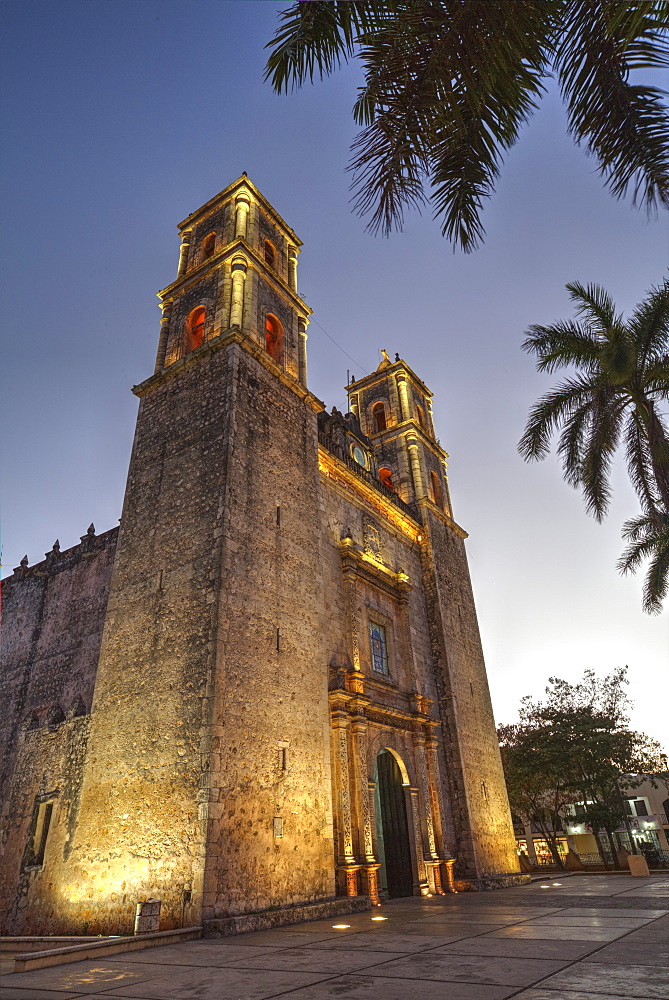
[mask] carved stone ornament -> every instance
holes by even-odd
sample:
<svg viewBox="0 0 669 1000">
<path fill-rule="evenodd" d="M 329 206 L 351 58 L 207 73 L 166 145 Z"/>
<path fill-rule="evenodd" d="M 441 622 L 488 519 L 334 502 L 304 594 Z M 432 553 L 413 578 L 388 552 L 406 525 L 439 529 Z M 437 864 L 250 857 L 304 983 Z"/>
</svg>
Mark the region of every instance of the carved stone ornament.
<svg viewBox="0 0 669 1000">
<path fill-rule="evenodd" d="M 365 520 L 363 527 L 363 537 L 364 551 L 369 555 L 379 560 L 382 560 L 382 556 L 379 529 L 373 522 Z"/>
</svg>

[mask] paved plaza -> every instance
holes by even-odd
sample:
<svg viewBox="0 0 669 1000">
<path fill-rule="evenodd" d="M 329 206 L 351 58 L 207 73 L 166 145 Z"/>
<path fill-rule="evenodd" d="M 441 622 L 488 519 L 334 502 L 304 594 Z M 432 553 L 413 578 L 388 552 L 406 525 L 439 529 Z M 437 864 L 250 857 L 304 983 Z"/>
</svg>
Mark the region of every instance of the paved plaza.
<svg viewBox="0 0 669 1000">
<path fill-rule="evenodd" d="M 298 1000 L 501 1000 L 512 997 L 524 1000 L 602 1000 L 669 998 L 669 876 L 643 879 L 628 875 L 559 875 L 521 887 L 492 892 L 394 900 L 371 912 L 214 940 L 202 940 L 2 977 L 1 1000 L 73 1000 L 80 997 L 123 997 L 138 1000 L 268 1000 L 279 997 Z"/>
</svg>

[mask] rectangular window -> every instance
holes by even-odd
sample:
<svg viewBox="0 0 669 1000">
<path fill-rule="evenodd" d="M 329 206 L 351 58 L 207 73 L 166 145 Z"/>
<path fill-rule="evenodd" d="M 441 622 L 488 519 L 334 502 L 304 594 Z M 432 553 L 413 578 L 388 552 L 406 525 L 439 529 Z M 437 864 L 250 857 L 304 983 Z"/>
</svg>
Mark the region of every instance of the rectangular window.
<svg viewBox="0 0 669 1000">
<path fill-rule="evenodd" d="M 30 845 L 26 867 L 38 867 L 43 865 L 46 845 L 52 816 L 54 800 L 39 803 Z"/>
<path fill-rule="evenodd" d="M 369 627 L 372 668 L 375 672 L 386 675 L 389 675 L 387 650 L 386 631 L 385 627 L 370 620 Z"/>
</svg>

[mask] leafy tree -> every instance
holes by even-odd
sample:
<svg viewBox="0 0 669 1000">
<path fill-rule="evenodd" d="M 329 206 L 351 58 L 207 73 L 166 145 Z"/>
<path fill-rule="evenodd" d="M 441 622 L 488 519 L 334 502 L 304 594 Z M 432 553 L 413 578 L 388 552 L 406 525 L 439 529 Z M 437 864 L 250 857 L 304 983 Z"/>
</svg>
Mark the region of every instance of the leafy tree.
<svg viewBox="0 0 669 1000">
<path fill-rule="evenodd" d="M 610 296 L 598 285 L 567 284 L 579 320 L 559 321 L 549 326 L 533 325 L 522 347 L 537 356 L 537 370 L 550 373 L 565 367 L 576 371 L 539 400 L 531 410 L 518 450 L 526 460 L 543 459 L 548 453 L 553 434 L 560 430 L 557 450 L 567 482 L 583 490 L 587 508 L 599 521 L 608 511 L 611 493 L 609 478 L 613 455 L 624 441 L 628 473 L 642 505 L 643 515 L 626 523 L 623 534 L 631 543 L 619 564 L 622 571 L 635 570 L 646 556 L 651 559 L 644 591 L 644 609 L 658 613 L 669 584 L 669 545 L 666 534 L 669 515 L 669 436 L 663 406 L 669 398 L 669 281 L 651 290 L 626 321 L 616 310 Z"/>
<path fill-rule="evenodd" d="M 522 698 L 518 725 L 502 727 L 498 730 L 512 811 L 519 813 L 538 826 L 558 861 L 554 831 L 560 827 L 570 804 L 576 804 L 576 818 L 592 827 L 600 855 L 605 857 L 600 831 L 606 832 L 610 849 L 615 859 L 614 831 L 625 822 L 624 791 L 635 786 L 637 774 L 656 775 L 666 767 L 666 761 L 657 742 L 629 728 L 626 668 L 620 668 L 603 679 L 597 679 L 592 671 L 586 670 L 582 681 L 572 684 L 560 678 L 550 677 L 544 702 L 536 702 L 530 697 Z M 550 826 L 553 836 L 547 835 Z"/>
<path fill-rule="evenodd" d="M 558 848 L 558 835 L 567 807 L 575 801 L 575 794 L 568 784 L 563 762 L 551 733 L 545 728 L 517 725 L 498 726 L 498 734 L 504 771 L 512 812 L 520 817 L 525 825 L 533 825 L 538 829 L 548 846 L 554 861 L 560 868 L 564 867 Z"/>
<path fill-rule="evenodd" d="M 422 0 L 369 2 L 362 0 L 313 0 L 293 4 L 282 11 L 265 72 L 277 93 L 330 74 L 345 61 L 359 59 L 366 75 L 352 113 L 362 129 L 354 143 L 351 167 L 356 208 L 361 216 L 371 214 L 369 229 L 387 234 L 402 225 L 404 209 L 419 207 L 429 200 L 447 238 L 466 251 L 473 250 L 485 234 L 480 218 L 484 200 L 492 195 L 502 160 L 537 107 L 548 78 L 555 74 L 567 109 L 571 136 L 595 157 L 605 184 L 617 198 L 631 193 L 633 202 L 651 209 L 659 203 L 669 204 L 669 123 L 660 90 L 629 77 L 633 72 L 667 65 L 666 29 L 669 18 L 664 0 L 619 3 L 614 0 L 527 0 Z"/>
</svg>

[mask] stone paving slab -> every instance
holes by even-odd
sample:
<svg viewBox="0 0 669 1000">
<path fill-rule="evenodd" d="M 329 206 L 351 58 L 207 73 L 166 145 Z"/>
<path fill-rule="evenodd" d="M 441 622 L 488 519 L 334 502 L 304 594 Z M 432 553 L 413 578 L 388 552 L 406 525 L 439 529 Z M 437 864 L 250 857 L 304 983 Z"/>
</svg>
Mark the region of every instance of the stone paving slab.
<svg viewBox="0 0 669 1000">
<path fill-rule="evenodd" d="M 522 986 L 533 984 L 568 964 L 567 960 L 520 959 L 495 956 L 469 956 L 443 952 L 438 949 L 417 955 L 407 956 L 384 965 L 380 972 L 383 977 L 396 977 L 414 980 L 437 980 L 447 983 L 460 982 L 497 985 Z"/>
<path fill-rule="evenodd" d="M 411 953 L 431 949 L 450 942 L 459 940 L 458 935 L 426 935 L 415 933 L 405 933 L 390 931 L 384 931 L 382 935 L 373 932 L 365 933 L 360 933 L 345 939 L 335 939 L 310 945 L 308 950 L 317 949 L 333 951 L 346 951 L 372 948 L 389 952 L 393 951 Z"/>
<path fill-rule="evenodd" d="M 662 917 L 667 913 L 667 909 L 640 909 L 620 907 L 615 907 L 615 914 L 610 914 L 617 918 L 626 916 L 647 918 L 651 920 Z M 568 912 L 574 916 L 583 915 L 606 915 L 606 911 L 599 907 L 571 907 Z"/>
<path fill-rule="evenodd" d="M 626 928 L 589 927 L 585 926 L 544 926 L 540 923 L 535 924 L 520 924 L 499 929 L 489 933 L 485 937 L 510 938 L 514 939 L 557 940 L 596 941 L 607 942 L 612 941 L 626 932 Z"/>
<path fill-rule="evenodd" d="M 138 982 L 107 990 L 103 996 L 134 998 L 138 1000 L 200 1000 L 204 997 L 218 998 L 228 1000 L 264 1000 L 323 980 L 325 975 L 292 971 L 249 970 L 232 968 L 172 968 L 170 971 L 150 981 Z"/>
<path fill-rule="evenodd" d="M 443 947 L 443 952 L 471 955 L 480 955 L 525 958 L 563 959 L 567 961 L 575 961 L 601 949 L 601 943 L 594 941 L 587 942 L 571 940 L 542 940 L 539 946 L 535 940 L 529 940 L 502 938 L 492 938 L 488 935 L 479 937 L 463 939 Z"/>
<path fill-rule="evenodd" d="M 524 926 L 540 925 L 545 927 L 560 926 L 589 926 L 596 927 L 619 928 L 630 930 L 640 929 L 650 918 L 641 918 L 619 917 L 611 913 L 596 915 L 574 915 L 571 910 L 566 910 L 561 913 L 542 918 L 522 922 Z"/>
<path fill-rule="evenodd" d="M 2 977 L 1 1000 L 66 1000 L 121 997 L 135 1000 L 355 1000 L 565 1000 L 669 1000 L 669 880 L 613 876 L 590 877 L 568 876 L 569 894 L 557 885 L 542 891 L 537 884 L 495 892 L 393 901 L 376 910 L 336 919 L 180 944 Z M 341 931 L 332 926 L 339 922 L 349 925 Z"/>
<path fill-rule="evenodd" d="M 595 1000 L 595 994 L 590 993 L 567 991 L 561 989 L 557 991 L 540 988 L 536 988 L 514 994 L 514 1000 Z M 597 993 L 596 1000 L 621 1000 L 621 994 L 613 994 Z"/>
<path fill-rule="evenodd" d="M 586 960 L 594 963 L 633 964 L 665 967 L 669 969 L 669 941 L 666 937 L 662 943 L 653 943 L 651 947 L 645 949 L 640 947 L 638 943 L 633 943 L 627 938 L 606 947 L 588 956 Z"/>
<path fill-rule="evenodd" d="M 76 963 L 22 973 L 17 973 L 2 977 L 0 995 L 5 1000 L 5 990 L 11 987 L 17 990 L 31 988 L 66 992 L 71 996 L 82 996 L 102 992 L 124 983 L 139 983 L 156 976 L 156 968 L 148 965 L 145 970 L 139 963 L 129 963 L 127 968 L 109 962 L 83 962 Z"/>
<path fill-rule="evenodd" d="M 82 995 L 78 992 L 76 993 L 36 989 L 17 989 L 11 986 L 5 987 L 3 985 L 1 996 L 3 1000 L 74 1000 Z"/>
<path fill-rule="evenodd" d="M 218 941 L 200 941 L 187 944 L 177 950 L 172 947 L 153 949 L 150 953 L 144 952 L 126 954 L 109 958 L 108 963 L 118 962 L 139 963 L 143 965 L 175 965 L 224 967 L 233 964 L 240 960 L 261 956 L 278 951 L 283 951 L 286 947 L 247 945 L 240 945 L 237 938 L 237 943 L 231 945 L 219 943 Z"/>
<path fill-rule="evenodd" d="M 273 952 L 261 957 L 255 957 L 239 960 L 234 963 L 235 968 L 275 970 L 293 970 L 338 975 L 372 967 L 383 966 L 405 956 L 395 951 L 373 950 L 368 949 L 331 951 L 319 950 L 312 948 L 304 948 Z"/>
<path fill-rule="evenodd" d="M 552 991 L 555 996 L 550 1000 L 558 1000 L 555 991 L 560 991 L 560 996 L 564 995 L 562 991 L 569 990 L 582 991 L 588 996 L 598 998 L 602 993 L 620 997 L 664 1000 L 669 997 L 669 967 L 658 967 L 622 964 L 609 965 L 589 963 L 578 963 L 550 978 L 541 984 L 549 996 Z"/>
<path fill-rule="evenodd" d="M 356 975 L 339 977 L 290 993 L 284 1000 L 504 1000 L 517 994 L 517 987 L 449 982 L 446 990 L 443 982 L 433 982 L 422 980 L 391 979 Z M 215 1000 L 242 1000 L 242 998 L 222 996 Z M 550 1000 L 557 1000 L 557 995 L 553 994 Z"/>
</svg>

